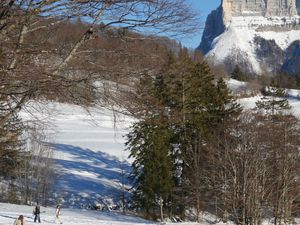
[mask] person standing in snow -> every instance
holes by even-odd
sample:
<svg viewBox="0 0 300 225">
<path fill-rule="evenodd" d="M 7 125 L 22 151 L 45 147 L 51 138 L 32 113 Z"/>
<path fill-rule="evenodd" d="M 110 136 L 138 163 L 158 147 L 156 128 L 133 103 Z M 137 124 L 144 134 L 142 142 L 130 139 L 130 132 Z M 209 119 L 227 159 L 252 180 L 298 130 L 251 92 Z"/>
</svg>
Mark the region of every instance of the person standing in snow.
<svg viewBox="0 0 300 225">
<path fill-rule="evenodd" d="M 20 215 L 15 221 L 13 225 L 26 225 L 26 223 L 23 215 Z"/>
<path fill-rule="evenodd" d="M 37 204 L 33 212 L 33 213 L 35 217 L 34 218 L 34 222 L 36 222 L 38 220 L 39 223 L 41 223 L 40 216 L 40 206 L 38 202 Z"/>
<path fill-rule="evenodd" d="M 60 218 L 61 213 L 60 210 L 60 205 L 57 205 L 55 215 L 56 213 L 56 217 L 55 222 L 61 224 L 62 224 L 62 222 Z"/>
</svg>

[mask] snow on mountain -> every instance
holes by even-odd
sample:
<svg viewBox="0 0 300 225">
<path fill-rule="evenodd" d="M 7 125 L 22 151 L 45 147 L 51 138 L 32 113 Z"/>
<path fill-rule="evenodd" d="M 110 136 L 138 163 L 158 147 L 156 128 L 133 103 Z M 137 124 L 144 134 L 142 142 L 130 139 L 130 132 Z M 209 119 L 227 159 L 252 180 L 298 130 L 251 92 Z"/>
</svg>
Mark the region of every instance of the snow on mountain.
<svg viewBox="0 0 300 225">
<path fill-rule="evenodd" d="M 264 72 L 272 72 L 285 71 L 291 74 L 294 74 L 300 71 L 300 13 L 300 0 L 291 0 L 288 5 L 286 0 L 281 2 L 272 0 L 264 1 L 257 1 L 251 0 L 247 1 L 233 0 L 222 0 L 220 7 L 212 12 L 207 18 L 201 42 L 198 48 L 207 58 L 212 64 L 223 64 L 230 73 L 237 64 L 246 71 L 255 74 L 261 74 Z"/>
<path fill-rule="evenodd" d="M 248 63 L 249 70 L 254 73 L 261 74 L 263 69 L 267 69 L 262 66 L 262 59 L 257 54 L 257 49 L 259 46 L 257 42 L 257 37 L 267 41 L 274 41 L 279 48 L 283 51 L 286 51 L 289 46 L 294 42 L 300 39 L 300 30 L 288 30 L 276 31 L 266 27 L 283 27 L 289 24 L 296 24 L 300 22 L 300 17 L 296 16 L 291 18 L 286 18 L 276 17 L 268 18 L 260 16 L 241 16 L 239 17 L 232 17 L 231 21 L 228 23 L 224 32 L 213 40 L 210 51 L 206 55 L 207 58 L 216 64 L 226 62 L 226 60 L 232 60 L 237 63 L 242 59 L 243 60 Z"/>
</svg>

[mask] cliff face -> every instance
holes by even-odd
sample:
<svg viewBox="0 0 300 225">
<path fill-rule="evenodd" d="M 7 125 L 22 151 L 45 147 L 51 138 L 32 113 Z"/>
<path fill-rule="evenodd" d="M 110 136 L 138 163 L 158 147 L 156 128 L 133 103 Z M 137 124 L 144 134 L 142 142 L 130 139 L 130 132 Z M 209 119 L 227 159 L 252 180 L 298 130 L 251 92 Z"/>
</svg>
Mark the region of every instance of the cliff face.
<svg viewBox="0 0 300 225">
<path fill-rule="evenodd" d="M 229 21 L 234 16 L 264 16 L 268 17 L 273 16 L 289 16 L 289 17 L 297 15 L 297 8 L 296 4 L 300 5 L 299 0 L 292 0 L 222 0 L 222 6 L 224 13 L 224 19 L 225 23 Z"/>
<path fill-rule="evenodd" d="M 221 7 L 219 7 L 219 8 L 211 12 L 208 16 L 206 22 L 205 29 L 203 32 L 202 39 L 201 43 L 199 47 L 204 54 L 205 52 L 205 54 L 211 50 L 212 42 L 214 39 L 225 31 L 225 27 L 223 21 L 223 12 Z"/>
<path fill-rule="evenodd" d="M 300 40 L 300 0 L 222 0 L 220 7 L 208 16 L 203 34 L 201 43 L 198 48 L 212 63 L 219 64 L 223 64 L 227 67 L 229 72 L 236 64 L 243 65 L 246 71 L 256 74 L 262 73 L 266 71 L 273 72 L 284 70 L 292 74 L 300 71 L 300 50 L 299 46 Z"/>
</svg>

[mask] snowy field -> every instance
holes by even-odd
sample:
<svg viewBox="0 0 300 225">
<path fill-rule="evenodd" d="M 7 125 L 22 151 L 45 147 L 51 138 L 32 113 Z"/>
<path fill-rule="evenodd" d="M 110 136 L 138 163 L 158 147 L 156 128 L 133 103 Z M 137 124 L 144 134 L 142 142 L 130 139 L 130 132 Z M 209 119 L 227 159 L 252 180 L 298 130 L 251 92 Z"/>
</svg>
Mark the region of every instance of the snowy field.
<svg viewBox="0 0 300 225">
<path fill-rule="evenodd" d="M 128 176 L 130 169 L 130 160 L 128 160 L 128 152 L 124 151 L 125 136 L 129 130 L 130 125 L 133 121 L 132 119 L 121 115 L 114 115 L 112 111 L 91 109 L 89 112 L 77 106 L 67 104 L 49 103 L 42 105 L 38 105 L 32 103 L 37 110 L 33 113 L 23 112 L 22 117 L 28 120 L 38 118 L 48 122 L 45 126 L 46 133 L 48 134 L 48 142 L 52 144 L 54 153 L 54 157 L 58 174 L 58 178 L 54 185 L 54 192 L 52 195 L 52 203 L 53 205 L 58 201 L 62 203 L 64 207 L 80 208 L 82 206 L 94 205 L 96 203 L 113 206 L 120 203 L 120 199 L 122 186 L 122 168 Z M 296 90 L 288 90 L 289 100 L 292 106 L 292 110 L 300 119 L 300 91 Z M 247 109 L 251 109 L 255 107 L 255 102 L 261 98 L 261 96 L 252 97 L 239 99 L 240 104 Z M 247 87 L 246 83 L 230 79 L 227 83 L 233 91 L 244 91 Z M 130 185 L 129 180 L 125 179 L 125 184 L 128 189 Z"/>
<path fill-rule="evenodd" d="M 61 208 L 61 220 L 64 225 L 157 225 L 160 223 L 151 222 L 138 217 L 126 216 L 119 213 L 113 212 L 106 212 L 86 210 L 75 209 L 71 209 Z M 38 224 L 33 222 L 34 218 L 32 214 L 33 207 L 16 205 L 0 203 L 0 225 L 12 225 L 18 215 L 23 214 L 27 225 Z M 47 225 L 50 224 L 55 224 L 55 208 L 47 208 L 41 207 L 41 224 Z M 213 217 L 209 217 L 203 221 L 202 225 L 208 225 L 212 223 Z M 180 223 L 183 225 L 195 225 L 199 223 Z M 168 225 L 172 225 L 174 223 L 165 223 Z M 221 222 L 217 225 L 223 225 Z"/>
<path fill-rule="evenodd" d="M 46 122 L 45 127 L 45 132 L 48 136 L 46 141 L 52 144 L 54 153 L 54 158 L 58 177 L 54 185 L 54 192 L 52 196 L 52 205 L 59 201 L 65 206 L 78 208 L 84 205 L 84 207 L 98 203 L 111 206 L 117 204 L 120 200 L 122 184 L 122 170 L 128 175 L 130 171 L 130 165 L 128 162 L 128 151 L 126 153 L 124 144 L 125 140 L 124 135 L 128 133 L 128 129 L 133 119 L 115 114 L 108 110 L 89 109 L 89 111 L 77 106 L 67 104 L 49 103 L 39 104 L 32 102 L 30 106 L 22 113 L 22 117 L 27 120 L 31 120 L 40 119 Z M 129 180 L 123 179 L 126 187 L 130 187 Z"/>
<path fill-rule="evenodd" d="M 61 220 L 63 224 L 70 225 L 117 225 L 140 224 L 138 225 L 149 224 L 155 224 L 137 217 L 124 216 L 120 214 L 107 212 L 89 211 L 85 210 L 73 209 L 69 209 L 61 208 Z M 20 214 L 24 215 L 27 225 L 37 224 L 33 222 L 34 218 L 32 214 L 33 207 L 7 204 L 0 203 L 0 225 L 12 225 L 14 221 Z M 41 224 L 55 224 L 55 208 L 45 208 L 41 207 Z"/>
<path fill-rule="evenodd" d="M 65 208 L 61 208 L 61 218 L 62 224 L 67 225 L 160 225 L 161 223 L 149 221 L 143 219 L 138 217 L 121 215 L 123 214 L 116 212 L 109 212 L 86 210 Z M 26 225 L 33 225 L 39 223 L 34 223 L 34 218 L 32 214 L 33 207 L 27 206 L 23 206 L 10 204 L 0 203 L 0 225 L 13 225 L 13 223 L 18 216 L 22 214 L 25 217 Z M 203 218 L 201 223 L 189 222 L 175 223 L 169 222 L 163 223 L 166 225 L 174 225 L 178 224 L 183 225 L 235 225 L 231 222 L 224 223 L 212 215 L 208 213 L 204 213 Z M 56 224 L 55 219 L 55 208 L 47 207 L 49 208 L 41 207 L 41 224 L 46 225 Z M 265 220 L 262 225 L 272 225 L 272 220 Z M 300 220 L 296 219 L 295 224 L 300 224 Z"/>
</svg>

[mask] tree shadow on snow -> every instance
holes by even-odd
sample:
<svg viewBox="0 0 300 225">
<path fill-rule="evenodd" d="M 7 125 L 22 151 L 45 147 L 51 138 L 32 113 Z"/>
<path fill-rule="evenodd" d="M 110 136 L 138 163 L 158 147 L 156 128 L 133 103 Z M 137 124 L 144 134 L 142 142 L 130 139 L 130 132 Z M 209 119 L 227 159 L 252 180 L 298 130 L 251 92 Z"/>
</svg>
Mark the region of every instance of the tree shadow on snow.
<svg viewBox="0 0 300 225">
<path fill-rule="evenodd" d="M 122 193 L 122 181 L 125 185 L 130 186 L 130 181 L 128 178 L 131 168 L 127 162 L 121 162 L 117 157 L 111 156 L 106 153 L 99 151 L 96 152 L 91 150 L 69 145 L 59 144 L 53 144 L 53 148 L 55 149 L 55 154 L 62 156 L 62 159 L 56 159 L 55 161 L 58 178 L 54 186 L 53 202 L 62 201 L 64 205 L 77 207 L 83 205 L 93 204 L 96 202 L 102 203 L 112 198 L 115 203 L 120 201 Z M 63 159 L 65 153 L 67 153 L 68 157 Z M 124 172 L 122 173 L 122 168 Z"/>
</svg>

